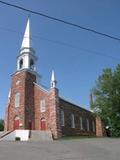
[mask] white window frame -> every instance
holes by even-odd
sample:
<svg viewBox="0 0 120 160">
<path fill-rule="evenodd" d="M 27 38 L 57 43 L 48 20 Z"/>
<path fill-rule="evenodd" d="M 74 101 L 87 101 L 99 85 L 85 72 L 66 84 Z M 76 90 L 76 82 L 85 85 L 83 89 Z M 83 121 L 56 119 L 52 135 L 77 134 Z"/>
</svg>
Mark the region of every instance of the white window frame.
<svg viewBox="0 0 120 160">
<path fill-rule="evenodd" d="M 16 85 L 19 85 L 20 81 L 21 80 L 17 80 L 16 83 Z"/>
<path fill-rule="evenodd" d="M 20 93 L 19 92 L 15 94 L 15 108 L 19 107 L 20 105 Z"/>
<path fill-rule="evenodd" d="M 86 119 L 87 125 L 87 131 L 90 131 L 90 123 L 88 118 Z"/>
<path fill-rule="evenodd" d="M 83 118 L 84 117 L 80 116 L 80 129 L 83 130 Z"/>
<path fill-rule="evenodd" d="M 71 128 L 75 128 L 75 118 L 74 114 L 71 114 Z"/>
<path fill-rule="evenodd" d="M 60 113 L 61 115 L 61 126 L 65 126 L 65 123 L 64 112 L 62 109 Z"/>
<path fill-rule="evenodd" d="M 41 99 L 40 102 L 40 110 L 41 112 L 45 112 L 46 110 L 46 108 L 45 99 Z"/>
<path fill-rule="evenodd" d="M 95 123 L 93 119 L 92 124 L 92 131 L 95 132 Z"/>
</svg>

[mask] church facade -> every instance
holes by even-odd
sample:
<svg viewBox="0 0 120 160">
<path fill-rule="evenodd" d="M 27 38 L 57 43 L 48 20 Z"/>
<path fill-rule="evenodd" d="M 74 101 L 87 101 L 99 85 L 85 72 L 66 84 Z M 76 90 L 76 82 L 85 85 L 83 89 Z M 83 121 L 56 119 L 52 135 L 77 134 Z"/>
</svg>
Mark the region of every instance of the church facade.
<svg viewBox="0 0 120 160">
<path fill-rule="evenodd" d="M 59 91 L 56 86 L 57 84 L 54 71 L 52 71 L 51 82 L 51 86 L 49 90 L 43 87 L 39 82 L 40 76 L 36 70 L 36 64 L 37 58 L 35 54 L 35 50 L 32 48 L 31 43 L 30 22 L 29 18 L 27 24 L 25 31 L 21 48 L 17 57 L 17 70 L 12 76 L 12 82 L 9 95 L 9 100 L 8 104 L 6 108 L 5 119 L 5 130 L 7 131 L 21 129 L 26 130 L 24 129 L 35 130 L 43 130 L 41 131 L 49 130 L 56 139 L 62 136 L 67 135 L 96 135 L 97 130 L 102 135 L 102 125 L 98 124 L 98 122 L 91 112 L 59 96 Z"/>
</svg>

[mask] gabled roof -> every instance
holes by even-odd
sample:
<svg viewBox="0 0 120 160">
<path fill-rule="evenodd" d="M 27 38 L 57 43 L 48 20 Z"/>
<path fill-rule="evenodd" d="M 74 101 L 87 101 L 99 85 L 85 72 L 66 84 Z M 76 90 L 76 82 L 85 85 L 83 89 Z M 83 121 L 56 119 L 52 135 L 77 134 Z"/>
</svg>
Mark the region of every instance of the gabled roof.
<svg viewBox="0 0 120 160">
<path fill-rule="evenodd" d="M 47 92 L 45 93 L 49 94 L 49 90 L 44 86 L 38 84 L 34 82 L 33 82 L 36 86 L 37 87 L 44 92 Z"/>
<path fill-rule="evenodd" d="M 75 107 L 77 107 L 88 112 L 92 112 L 91 111 L 83 107 L 81 107 L 81 105 L 76 103 L 69 99 L 62 96 L 58 97 L 63 101 L 65 101 L 65 102 L 70 104 L 74 106 Z"/>
</svg>

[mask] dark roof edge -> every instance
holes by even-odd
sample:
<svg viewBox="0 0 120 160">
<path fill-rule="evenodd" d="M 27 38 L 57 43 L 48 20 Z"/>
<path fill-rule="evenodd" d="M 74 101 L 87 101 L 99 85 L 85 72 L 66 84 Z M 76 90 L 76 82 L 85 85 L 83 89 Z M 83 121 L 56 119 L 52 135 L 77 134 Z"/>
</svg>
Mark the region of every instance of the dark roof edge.
<svg viewBox="0 0 120 160">
<path fill-rule="evenodd" d="M 61 99 L 61 100 L 73 105 L 78 108 L 82 108 L 81 109 L 86 111 L 92 113 L 91 111 L 82 107 L 78 104 L 75 103 L 71 101 L 66 98 L 64 98 L 60 96 L 59 99 Z"/>
</svg>

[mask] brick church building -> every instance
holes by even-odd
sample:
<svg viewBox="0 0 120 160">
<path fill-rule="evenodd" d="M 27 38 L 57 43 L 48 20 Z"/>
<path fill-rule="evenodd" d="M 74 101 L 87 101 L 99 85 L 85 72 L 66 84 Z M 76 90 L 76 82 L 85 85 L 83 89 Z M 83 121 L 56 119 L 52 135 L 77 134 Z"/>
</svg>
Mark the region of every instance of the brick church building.
<svg viewBox="0 0 120 160">
<path fill-rule="evenodd" d="M 83 108 L 59 96 L 59 91 L 57 87 L 57 80 L 56 82 L 54 71 L 52 71 L 51 82 L 51 86 L 49 90 L 45 88 L 39 83 L 39 79 L 41 78 L 36 69 L 36 64 L 37 58 L 34 50 L 31 45 L 30 19 L 28 19 L 27 25 L 25 31 L 22 43 L 21 48 L 17 57 L 17 68 L 16 72 L 12 76 L 12 82 L 9 94 L 9 99 L 8 104 L 6 108 L 5 121 L 5 129 L 6 131 L 22 129 L 23 130 L 40 130 L 44 131 L 50 130 L 55 139 L 65 135 L 98 135 L 102 136 L 103 132 L 102 129 L 102 125 L 100 119 L 96 121 L 96 119 L 90 111 Z"/>
</svg>

